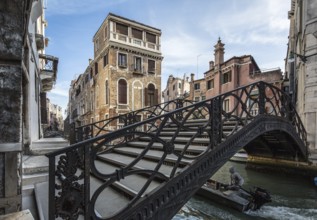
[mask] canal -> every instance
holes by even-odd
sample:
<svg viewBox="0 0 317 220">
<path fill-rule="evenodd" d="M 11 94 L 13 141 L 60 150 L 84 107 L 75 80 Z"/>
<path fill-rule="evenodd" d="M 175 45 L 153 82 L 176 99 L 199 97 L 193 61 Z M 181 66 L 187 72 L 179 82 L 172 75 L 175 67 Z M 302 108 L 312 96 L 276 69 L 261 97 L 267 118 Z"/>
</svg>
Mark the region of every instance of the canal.
<svg viewBox="0 0 317 220">
<path fill-rule="evenodd" d="M 252 188 L 252 186 L 258 186 L 267 189 L 271 194 L 272 198 L 272 202 L 264 205 L 260 210 L 254 211 L 249 211 L 245 213 L 241 213 L 232 209 L 220 205 L 199 196 L 195 196 L 189 200 L 186 204 L 176 216 L 174 216 L 173 220 L 181 220 L 185 219 L 192 220 L 200 219 L 207 220 L 231 220 L 239 219 L 243 220 L 254 219 L 290 220 L 317 220 L 317 187 L 314 187 L 312 182 L 303 178 L 286 176 L 286 175 L 274 173 L 261 173 L 251 170 L 245 168 L 245 164 L 232 162 L 228 162 L 211 178 L 226 183 L 230 183 L 230 175 L 228 170 L 232 166 L 236 167 L 236 169 L 241 175 L 245 181 L 243 188 L 248 189 Z"/>
</svg>

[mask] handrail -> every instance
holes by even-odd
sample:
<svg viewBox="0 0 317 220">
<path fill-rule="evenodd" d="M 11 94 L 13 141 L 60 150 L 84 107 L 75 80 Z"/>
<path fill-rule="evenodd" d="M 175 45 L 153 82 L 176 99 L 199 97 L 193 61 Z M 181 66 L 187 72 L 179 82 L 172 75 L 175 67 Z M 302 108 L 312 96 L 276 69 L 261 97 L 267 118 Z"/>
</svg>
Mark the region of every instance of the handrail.
<svg viewBox="0 0 317 220">
<path fill-rule="evenodd" d="M 183 172 L 181 164 L 193 164 L 203 158 L 206 154 L 219 149 L 224 143 L 240 131 L 241 127 L 248 126 L 252 121 L 265 116 L 275 117 L 288 122 L 292 126 L 303 143 L 307 146 L 307 133 L 288 95 L 275 86 L 260 81 L 191 105 L 182 107 L 170 112 L 150 118 L 133 124 L 129 124 L 115 131 L 88 139 L 61 150 L 47 154 L 49 158 L 49 209 L 50 219 L 57 217 L 68 219 L 84 215 L 85 219 L 101 219 L 98 213 L 95 213 L 95 206 L 98 198 L 104 190 L 113 187 L 118 187 L 120 181 L 133 175 L 145 175 L 149 177 L 138 192 L 126 192 L 131 198 L 126 207 L 118 207 L 111 216 L 102 216 L 103 219 L 117 219 L 134 207 L 143 202 L 144 198 L 151 195 L 146 192 L 153 180 L 158 178 L 167 183 L 178 177 L 179 173 Z M 94 162 L 98 156 L 115 152 L 132 141 L 138 141 L 141 137 L 149 140 L 143 149 L 128 165 L 119 167 L 111 172 L 100 171 Z M 163 148 L 162 155 L 153 169 L 135 169 L 137 163 L 144 159 L 155 143 Z M 204 134 L 210 141 L 206 142 L 205 149 L 195 156 L 187 153 L 193 142 Z M 193 135 L 185 142 L 183 150 L 176 150 L 174 144 L 181 131 L 190 131 Z M 170 140 L 162 139 L 161 132 L 170 125 L 176 125 L 176 130 Z M 90 194 L 90 177 L 96 178 L 104 182 L 98 189 Z M 163 173 L 160 169 L 165 163 L 169 163 L 169 154 L 177 158 L 171 165 L 170 173 Z M 232 124 L 230 132 L 223 132 L 224 124 L 229 122 Z M 228 109 L 224 106 L 225 100 L 229 100 L 235 104 Z M 194 127 L 186 124 L 193 121 L 201 121 L 199 126 Z M 305 158 L 308 153 L 302 152 Z M 55 165 L 58 158 L 58 166 Z"/>
<path fill-rule="evenodd" d="M 147 118 L 151 118 L 165 113 L 170 112 L 169 108 L 173 110 L 174 109 L 180 108 L 185 105 L 189 105 L 195 103 L 195 101 L 188 100 L 179 98 L 172 100 L 159 104 L 152 106 L 147 107 L 140 109 L 124 114 L 92 123 L 86 125 L 75 127 L 75 135 L 76 139 L 71 143 L 79 142 L 97 136 L 101 134 L 105 134 L 113 130 L 117 130 L 121 127 L 125 127 L 130 124 L 133 124 L 139 121 L 137 117 L 141 115 L 145 121 L 147 116 Z M 114 122 L 115 126 L 111 126 Z M 118 123 L 119 120 L 122 123 Z M 113 127 L 111 128 L 108 127 Z"/>
</svg>

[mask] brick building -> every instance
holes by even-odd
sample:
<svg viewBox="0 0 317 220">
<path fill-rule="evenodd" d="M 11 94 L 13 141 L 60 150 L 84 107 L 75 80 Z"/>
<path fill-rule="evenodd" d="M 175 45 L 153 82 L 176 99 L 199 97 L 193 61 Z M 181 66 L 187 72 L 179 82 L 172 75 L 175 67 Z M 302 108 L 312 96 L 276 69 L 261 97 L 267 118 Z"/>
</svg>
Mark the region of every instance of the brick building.
<svg viewBox="0 0 317 220">
<path fill-rule="evenodd" d="M 71 83 L 69 110 L 71 122 L 77 122 L 77 125 L 82 125 L 109 118 L 160 103 L 161 97 L 161 67 L 162 57 L 160 44 L 161 32 L 159 29 L 110 13 L 101 25 L 93 37 L 94 49 L 94 59 L 90 60 L 86 71 Z M 141 118 L 145 116 L 140 115 Z"/>
</svg>

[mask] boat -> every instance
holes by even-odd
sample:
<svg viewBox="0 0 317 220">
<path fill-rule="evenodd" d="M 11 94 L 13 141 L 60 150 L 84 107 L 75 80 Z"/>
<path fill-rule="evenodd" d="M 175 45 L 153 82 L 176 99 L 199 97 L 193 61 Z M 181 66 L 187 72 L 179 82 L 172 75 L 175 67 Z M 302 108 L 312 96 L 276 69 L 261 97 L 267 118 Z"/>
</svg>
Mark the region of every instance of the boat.
<svg viewBox="0 0 317 220">
<path fill-rule="evenodd" d="M 197 194 L 211 200 L 215 202 L 237 210 L 243 212 L 250 210 L 254 211 L 261 208 L 264 204 L 272 201 L 270 195 L 268 191 L 259 187 L 255 187 L 248 191 L 240 187 L 238 190 L 232 190 L 228 189 L 228 184 L 224 184 L 213 180 L 209 180 L 198 190 Z"/>
</svg>

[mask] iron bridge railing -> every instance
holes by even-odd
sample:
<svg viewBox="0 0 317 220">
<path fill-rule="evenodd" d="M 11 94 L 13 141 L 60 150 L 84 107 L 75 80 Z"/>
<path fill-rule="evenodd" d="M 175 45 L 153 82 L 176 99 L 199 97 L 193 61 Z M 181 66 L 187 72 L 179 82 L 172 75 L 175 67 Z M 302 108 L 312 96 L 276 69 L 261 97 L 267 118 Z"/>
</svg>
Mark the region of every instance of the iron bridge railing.
<svg viewBox="0 0 317 220">
<path fill-rule="evenodd" d="M 164 187 L 164 183 L 168 183 L 179 177 L 179 166 L 183 160 L 191 161 L 191 165 L 201 159 L 209 152 L 215 150 L 231 136 L 237 133 L 241 127 L 246 126 L 259 116 L 264 115 L 272 116 L 288 120 L 293 126 L 301 140 L 306 144 L 306 131 L 289 97 L 279 89 L 270 84 L 258 82 L 217 96 L 211 99 L 200 102 L 166 113 L 162 109 L 162 115 L 157 114 L 143 121 L 132 124 L 107 134 L 101 135 L 82 141 L 62 150 L 47 154 L 49 158 L 49 219 L 60 217 L 66 219 L 76 219 L 80 214 L 86 219 L 119 219 L 125 213 L 134 213 L 128 215 L 130 219 L 142 219 L 143 213 L 138 211 L 130 212 L 139 204 L 144 204 L 144 198 L 151 198 L 145 192 L 156 177 L 164 180 L 159 187 Z M 126 178 L 135 174 L 149 176 L 140 191 L 129 201 L 125 207 L 117 207 L 113 215 L 100 217 L 94 210 L 99 197 L 103 191 Z M 94 163 L 98 155 L 110 153 L 131 141 L 136 140 L 141 137 L 148 137 L 149 141 L 140 154 L 131 162 L 127 165 L 110 172 L 101 171 Z M 163 148 L 163 153 L 154 169 L 134 169 L 135 165 L 144 158 L 147 152 L 153 148 L 154 143 L 160 143 Z M 203 133 L 206 133 L 210 141 L 206 149 L 197 155 L 191 155 L 187 152 L 192 142 Z M 194 133 L 188 142 L 184 144 L 184 148 L 180 151 L 176 151 L 174 143 L 180 131 L 190 131 Z M 167 141 L 162 138 L 160 134 L 163 128 L 173 123 L 178 126 L 171 139 Z M 160 169 L 170 155 L 176 156 L 175 164 L 171 164 L 170 174 L 162 173 Z M 104 182 L 95 192 L 90 192 L 90 181 L 91 177 L 98 178 Z M 199 118 L 207 119 L 200 127 L 189 127 L 185 123 Z M 223 133 L 223 125 L 229 121 L 235 123 L 230 133 Z M 230 100 L 234 105 L 227 109 L 226 100 Z M 149 127 L 145 131 L 143 127 Z M 160 203 L 153 206 L 158 207 Z"/>
<path fill-rule="evenodd" d="M 75 140 L 71 140 L 71 143 L 76 143 L 99 135 L 106 134 L 112 131 L 114 131 L 135 123 L 160 115 L 167 113 L 175 109 L 178 109 L 195 103 L 195 101 L 188 100 L 179 98 L 180 99 L 171 100 L 163 103 L 148 107 L 140 109 L 124 114 L 119 115 L 108 119 L 101 120 L 96 122 L 81 126 L 76 127 L 74 130 L 74 134 Z M 146 130 L 150 130 L 152 126 L 147 123 L 143 126 L 138 127 L 138 130 L 146 132 Z"/>
</svg>

